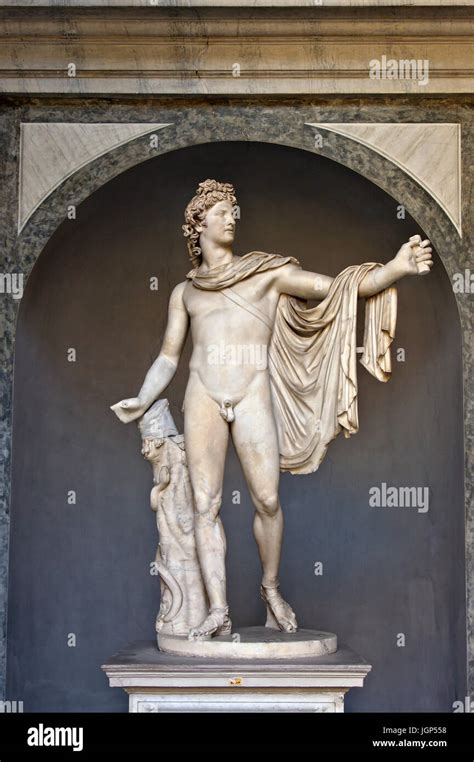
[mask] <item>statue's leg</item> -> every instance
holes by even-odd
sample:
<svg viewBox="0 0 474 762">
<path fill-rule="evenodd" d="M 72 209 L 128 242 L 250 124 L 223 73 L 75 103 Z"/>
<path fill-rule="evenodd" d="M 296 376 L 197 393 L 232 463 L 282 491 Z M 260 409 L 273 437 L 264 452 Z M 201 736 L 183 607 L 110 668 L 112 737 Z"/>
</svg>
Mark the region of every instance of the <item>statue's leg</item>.
<svg viewBox="0 0 474 762">
<path fill-rule="evenodd" d="M 219 412 L 219 406 L 208 394 L 198 376 L 191 374 L 185 396 L 184 417 L 184 434 L 189 474 L 194 496 L 195 508 L 195 534 L 199 562 L 210 604 L 210 615 L 197 627 L 192 629 L 189 634 L 190 638 L 200 638 L 230 632 L 231 624 L 228 614 L 225 565 L 226 542 L 223 527 L 219 514 L 222 497 L 222 488 L 227 447 L 229 435 L 229 425 L 223 419 Z"/>
<path fill-rule="evenodd" d="M 257 543 L 263 571 L 261 594 L 267 605 L 267 626 L 277 627 L 288 632 L 296 632 L 297 626 L 295 614 L 289 605 L 284 600 L 278 591 L 279 584 L 278 573 L 281 551 L 283 528 L 283 515 L 278 495 L 279 477 L 279 452 L 277 432 L 272 405 L 268 375 L 259 373 L 248 389 L 246 395 L 235 407 L 235 419 L 231 425 L 231 433 L 235 448 L 243 470 L 256 511 L 254 522 L 254 533 Z"/>
</svg>

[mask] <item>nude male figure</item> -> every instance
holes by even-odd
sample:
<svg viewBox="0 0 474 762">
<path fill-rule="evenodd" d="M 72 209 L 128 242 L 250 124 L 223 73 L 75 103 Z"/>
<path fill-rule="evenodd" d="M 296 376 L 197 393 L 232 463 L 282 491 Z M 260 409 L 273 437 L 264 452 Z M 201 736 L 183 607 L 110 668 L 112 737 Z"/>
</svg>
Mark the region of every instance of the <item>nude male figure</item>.
<svg viewBox="0 0 474 762">
<path fill-rule="evenodd" d="M 220 516 L 224 468 L 229 435 L 232 439 L 244 473 L 255 509 L 254 530 L 263 572 L 261 594 L 267 605 L 267 625 L 290 633 L 297 630 L 296 617 L 291 607 L 280 595 L 278 574 L 283 532 L 283 515 L 278 493 L 280 471 L 277 432 L 272 404 L 268 366 L 259 362 L 210 364 L 210 347 L 218 345 L 253 346 L 268 348 L 272 332 L 268 325 L 225 297 L 220 290 L 203 290 L 194 286 L 190 279 L 175 286 L 170 298 L 167 326 L 159 355 L 147 373 L 138 397 L 123 400 L 111 407 L 122 422 L 137 420 L 165 390 L 175 374 L 188 331 L 191 326 L 193 349 L 184 401 L 184 432 L 188 465 L 196 506 L 195 533 L 200 565 L 210 604 L 209 616 L 188 634 L 191 639 L 231 633 L 231 623 L 227 601 L 225 563 L 226 541 Z M 239 259 L 232 251 L 236 224 L 234 216 L 235 197 L 232 185 L 209 180 L 199 185 L 198 193 L 187 207 L 187 219 L 193 221 L 184 228 L 193 262 L 199 264 L 198 273 L 206 273 L 215 268 L 231 268 Z M 255 273 L 238 282 L 236 292 L 265 315 L 268 323 L 273 324 L 279 298 L 282 293 L 306 299 L 323 300 L 334 278 L 303 270 L 289 261 L 282 266 Z M 385 289 L 406 275 L 417 274 L 419 265 L 433 266 L 430 242 L 414 235 L 387 264 L 368 273 L 360 283 L 359 297 L 368 297 Z"/>
</svg>

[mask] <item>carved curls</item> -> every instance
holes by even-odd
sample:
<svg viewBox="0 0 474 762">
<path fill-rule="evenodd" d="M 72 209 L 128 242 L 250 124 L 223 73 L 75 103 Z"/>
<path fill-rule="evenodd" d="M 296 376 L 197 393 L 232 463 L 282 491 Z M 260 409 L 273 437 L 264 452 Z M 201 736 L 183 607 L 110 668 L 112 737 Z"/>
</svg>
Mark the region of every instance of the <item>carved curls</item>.
<svg viewBox="0 0 474 762">
<path fill-rule="evenodd" d="M 208 210 L 217 203 L 221 201 L 227 201 L 234 206 L 237 202 L 233 185 L 229 183 L 224 183 L 211 179 L 207 179 L 199 184 L 196 193 L 187 206 L 185 212 L 185 223 L 182 227 L 184 235 L 187 240 L 188 253 L 193 267 L 199 266 L 202 260 L 202 253 L 199 245 L 199 233 L 196 227 L 202 223 Z"/>
</svg>

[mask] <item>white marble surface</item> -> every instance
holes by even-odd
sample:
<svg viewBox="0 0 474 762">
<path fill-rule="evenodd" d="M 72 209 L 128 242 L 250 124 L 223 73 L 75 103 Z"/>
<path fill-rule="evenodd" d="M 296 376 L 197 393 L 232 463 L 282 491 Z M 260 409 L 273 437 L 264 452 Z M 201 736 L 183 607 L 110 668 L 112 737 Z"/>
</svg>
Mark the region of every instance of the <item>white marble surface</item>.
<svg viewBox="0 0 474 762">
<path fill-rule="evenodd" d="M 171 414 L 168 399 L 161 399 L 153 404 L 138 423 L 142 438 L 142 454 L 152 467 L 154 485 L 151 491 L 150 499 L 152 510 L 156 512 L 156 518 L 159 540 L 155 558 L 155 569 L 160 575 L 161 590 L 160 607 L 155 624 L 155 630 L 161 637 L 182 635 L 187 636 L 191 628 L 198 626 L 208 613 L 209 605 L 200 568 L 193 528 L 195 508 L 187 463 L 184 436 L 179 434 Z"/>
<path fill-rule="evenodd" d="M 344 699 L 345 691 L 332 689 L 315 691 L 287 690 L 256 690 L 237 690 L 232 693 L 215 691 L 211 693 L 195 691 L 191 693 L 177 692 L 172 691 L 168 693 L 131 691 L 129 697 L 129 713 L 166 713 L 170 712 L 189 713 L 195 712 L 202 713 L 243 713 L 247 712 L 282 713 L 344 713 Z"/>
<path fill-rule="evenodd" d="M 333 653 L 337 651 L 337 638 L 335 634 L 317 631 L 301 629 L 294 633 L 287 633 L 265 627 L 250 627 L 236 630 L 230 635 L 220 636 L 205 640 L 189 640 L 185 637 L 171 635 L 164 633 L 158 633 L 158 643 L 160 650 L 175 655 L 238 659 L 248 658 L 257 659 L 284 659 L 300 657 L 319 656 Z"/>
</svg>

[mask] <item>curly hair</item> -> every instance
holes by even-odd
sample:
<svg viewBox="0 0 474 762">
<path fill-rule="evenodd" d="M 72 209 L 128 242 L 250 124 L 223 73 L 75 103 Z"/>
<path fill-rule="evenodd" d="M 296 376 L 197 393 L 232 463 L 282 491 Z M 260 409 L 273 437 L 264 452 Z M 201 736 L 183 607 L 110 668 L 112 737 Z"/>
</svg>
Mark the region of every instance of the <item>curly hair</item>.
<svg viewBox="0 0 474 762">
<path fill-rule="evenodd" d="M 202 254 L 199 244 L 199 233 L 196 226 L 202 223 L 206 215 L 207 211 L 220 201 L 227 201 L 234 206 L 237 202 L 233 185 L 229 183 L 224 183 L 211 179 L 207 179 L 199 184 L 195 195 L 188 204 L 185 211 L 185 223 L 182 227 L 184 235 L 187 240 L 188 253 L 192 264 L 194 268 L 199 266 L 202 261 Z"/>
</svg>

